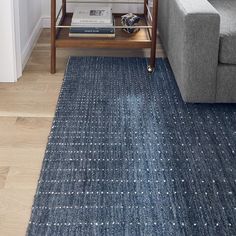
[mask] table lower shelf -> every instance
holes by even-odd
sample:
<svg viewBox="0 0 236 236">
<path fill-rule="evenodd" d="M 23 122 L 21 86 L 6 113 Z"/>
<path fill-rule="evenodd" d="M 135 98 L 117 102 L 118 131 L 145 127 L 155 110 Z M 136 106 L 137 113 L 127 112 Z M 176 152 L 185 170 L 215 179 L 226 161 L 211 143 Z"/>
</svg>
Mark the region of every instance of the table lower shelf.
<svg viewBox="0 0 236 236">
<path fill-rule="evenodd" d="M 89 48 L 131 48 L 129 49 L 136 48 L 151 48 L 151 43 L 150 32 L 146 29 L 142 29 L 138 32 L 133 34 L 128 34 L 121 29 L 116 29 L 116 34 L 115 38 L 79 38 L 69 37 L 69 28 L 59 28 L 58 31 L 55 43 L 56 47 L 69 47 L 74 48 L 72 47 Z M 61 23 L 62 26 L 71 26 L 72 13 L 67 13 Z M 115 25 L 121 25 L 120 20 L 120 15 L 115 15 Z M 148 25 L 146 21 L 143 17 L 140 21 L 139 25 L 143 26 Z"/>
</svg>

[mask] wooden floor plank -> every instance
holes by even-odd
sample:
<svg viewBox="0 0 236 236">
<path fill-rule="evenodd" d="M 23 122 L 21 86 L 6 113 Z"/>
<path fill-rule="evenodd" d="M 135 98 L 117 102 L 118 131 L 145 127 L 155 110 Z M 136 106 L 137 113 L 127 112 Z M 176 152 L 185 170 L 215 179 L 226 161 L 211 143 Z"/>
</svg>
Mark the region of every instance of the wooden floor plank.
<svg viewBox="0 0 236 236">
<path fill-rule="evenodd" d="M 34 188 L 26 190 L 27 189 L 4 189 L 0 190 L 0 200 L 1 198 L 0 205 L 0 235 L 5 236 L 21 236 L 25 235 L 31 211 L 31 207 L 32 201 L 33 198 L 35 193 L 35 189 Z"/>
<path fill-rule="evenodd" d="M 5 187 L 8 174 L 8 173 L 10 169 L 10 167 L 8 166 L 0 166 L 0 189 L 3 189 Z"/>
</svg>

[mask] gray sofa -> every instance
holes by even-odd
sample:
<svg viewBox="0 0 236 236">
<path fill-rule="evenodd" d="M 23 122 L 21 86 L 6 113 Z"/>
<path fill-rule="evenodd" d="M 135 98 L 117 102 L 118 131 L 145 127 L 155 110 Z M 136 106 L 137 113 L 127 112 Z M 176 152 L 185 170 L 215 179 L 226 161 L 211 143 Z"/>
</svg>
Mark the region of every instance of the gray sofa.
<svg viewBox="0 0 236 236">
<path fill-rule="evenodd" d="M 236 0 L 159 0 L 158 19 L 159 34 L 174 74 L 184 102 L 209 103 L 219 103 L 223 102 L 236 103 Z"/>
</svg>

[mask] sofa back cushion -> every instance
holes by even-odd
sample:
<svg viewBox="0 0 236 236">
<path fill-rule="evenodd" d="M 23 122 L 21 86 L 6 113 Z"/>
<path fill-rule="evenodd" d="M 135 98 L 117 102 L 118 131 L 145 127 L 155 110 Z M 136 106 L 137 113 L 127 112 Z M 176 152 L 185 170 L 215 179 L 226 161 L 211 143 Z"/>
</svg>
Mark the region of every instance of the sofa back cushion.
<svg viewBox="0 0 236 236">
<path fill-rule="evenodd" d="M 218 12 L 219 12 L 221 21 L 220 26 L 220 41 L 219 56 L 219 60 L 221 63 L 230 64 L 236 64 L 236 0 L 209 0 L 209 1 L 215 8 Z"/>
</svg>

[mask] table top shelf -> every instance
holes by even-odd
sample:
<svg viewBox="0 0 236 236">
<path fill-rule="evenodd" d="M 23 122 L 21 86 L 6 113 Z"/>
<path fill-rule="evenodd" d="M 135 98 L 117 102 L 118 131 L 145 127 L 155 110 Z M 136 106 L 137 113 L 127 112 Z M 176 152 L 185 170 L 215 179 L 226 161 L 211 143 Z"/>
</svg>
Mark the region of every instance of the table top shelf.
<svg viewBox="0 0 236 236">
<path fill-rule="evenodd" d="M 52 74 L 56 73 L 56 59 L 57 48 L 99 48 L 106 49 L 104 48 L 127 49 L 141 49 L 146 48 L 150 49 L 150 56 L 149 65 L 147 66 L 148 72 L 152 72 L 155 66 L 157 23 L 158 0 L 152 0 L 152 4 L 149 4 L 149 0 L 134 0 L 130 1 L 118 0 L 104 0 L 101 2 L 109 4 L 111 3 L 128 4 L 143 4 L 143 11 L 141 15 L 140 13 L 141 19 L 137 25 L 141 27 L 139 31 L 135 33 L 129 34 L 123 31 L 121 23 L 121 16 L 128 13 L 127 11 L 123 14 L 114 14 L 115 24 L 115 38 L 97 38 L 87 37 L 89 38 L 70 37 L 69 35 L 73 13 L 67 11 L 67 4 L 72 2 L 75 3 L 81 3 L 85 4 L 90 3 L 95 3 L 97 0 L 87 0 L 89 1 L 81 0 L 51 0 L 51 70 L 50 68 Z M 59 6 L 60 8 L 59 13 L 58 10 Z"/>
</svg>

